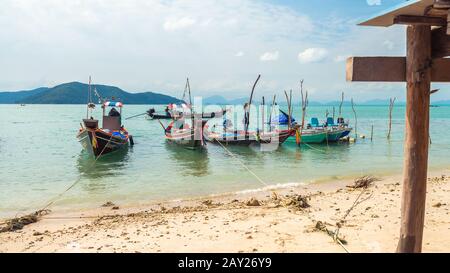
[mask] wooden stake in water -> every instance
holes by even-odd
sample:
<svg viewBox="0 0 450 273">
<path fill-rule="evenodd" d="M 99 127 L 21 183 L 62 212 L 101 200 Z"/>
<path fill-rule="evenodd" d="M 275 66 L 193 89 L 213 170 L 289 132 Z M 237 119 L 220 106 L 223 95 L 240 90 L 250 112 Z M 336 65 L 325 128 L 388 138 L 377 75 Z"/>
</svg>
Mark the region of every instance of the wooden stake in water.
<svg viewBox="0 0 450 273">
<path fill-rule="evenodd" d="M 351 102 L 351 104 L 355 119 L 355 139 L 359 138 L 358 137 L 357 128 L 357 114 L 356 112 L 354 102 L 352 97 Z"/>
<path fill-rule="evenodd" d="M 292 90 L 291 92 L 291 96 L 289 96 L 286 90 L 284 92 L 286 97 L 288 108 L 288 129 L 292 128 L 291 127 L 291 104 Z"/>
<path fill-rule="evenodd" d="M 394 105 L 396 98 L 390 98 L 389 112 L 389 116 L 388 133 L 387 137 L 389 140 L 391 136 L 392 120 L 392 113 L 394 106 Z"/>
<path fill-rule="evenodd" d="M 265 128 L 265 98 L 263 95 L 262 100 L 262 118 L 261 116 L 262 124 L 262 132 L 266 131 L 265 130 L 264 126 Z"/>
<path fill-rule="evenodd" d="M 302 121 L 299 135 L 298 139 L 297 144 L 300 144 L 301 142 L 301 137 L 305 126 L 305 122 L 306 114 L 308 103 L 308 91 L 305 92 L 305 95 L 303 91 L 303 85 L 304 81 L 303 78 L 300 82 L 301 88 L 300 87 L 301 91 L 302 107 Z"/>
<path fill-rule="evenodd" d="M 373 141 L 374 125 L 372 123 L 371 130 L 371 141 Z"/>
</svg>

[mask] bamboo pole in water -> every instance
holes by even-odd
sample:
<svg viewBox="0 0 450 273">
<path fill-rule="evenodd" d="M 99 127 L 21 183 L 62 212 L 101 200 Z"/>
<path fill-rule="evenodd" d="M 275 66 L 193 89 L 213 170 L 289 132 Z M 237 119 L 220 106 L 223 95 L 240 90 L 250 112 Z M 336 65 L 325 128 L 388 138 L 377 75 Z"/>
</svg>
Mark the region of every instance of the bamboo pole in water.
<svg viewBox="0 0 450 273">
<path fill-rule="evenodd" d="M 287 102 L 288 108 L 288 129 L 292 128 L 291 127 L 291 105 L 290 96 L 289 98 L 288 94 L 286 90 L 284 91 Z"/>
<path fill-rule="evenodd" d="M 272 128 L 272 119 L 273 109 L 276 102 L 276 95 L 274 95 L 270 111 L 268 123 L 269 123 L 269 127 Z"/>
<path fill-rule="evenodd" d="M 355 139 L 359 138 L 358 137 L 357 128 L 357 114 L 355 109 L 355 105 L 352 97 L 351 102 L 351 104 L 355 119 Z"/>
<path fill-rule="evenodd" d="M 392 124 L 392 114 L 396 98 L 390 98 L 389 112 L 389 116 L 388 133 L 387 137 L 389 140 L 391 136 Z"/>
<path fill-rule="evenodd" d="M 301 80 L 301 89 L 302 107 L 302 120 L 300 132 L 299 140 L 297 144 L 300 144 L 301 142 L 301 136 L 302 136 L 305 124 L 306 112 L 308 104 L 308 93 L 306 90 L 304 95 L 303 88 L 303 84 L 304 80 Z"/>
<path fill-rule="evenodd" d="M 262 124 L 262 131 L 264 134 L 265 128 L 264 128 L 265 126 L 265 98 L 266 97 L 262 96 L 262 118 L 261 116 Z"/>
<path fill-rule="evenodd" d="M 374 125 L 372 123 L 371 130 L 371 141 L 373 141 Z"/>
<path fill-rule="evenodd" d="M 248 128 L 249 130 L 250 115 L 250 111 L 253 99 L 254 92 L 256 88 L 257 84 L 262 76 L 260 75 L 259 74 L 252 88 L 252 90 L 249 101 L 247 105 L 248 109 L 244 109 L 245 115 L 246 115 L 245 130 L 245 135 L 247 138 Z"/>
</svg>

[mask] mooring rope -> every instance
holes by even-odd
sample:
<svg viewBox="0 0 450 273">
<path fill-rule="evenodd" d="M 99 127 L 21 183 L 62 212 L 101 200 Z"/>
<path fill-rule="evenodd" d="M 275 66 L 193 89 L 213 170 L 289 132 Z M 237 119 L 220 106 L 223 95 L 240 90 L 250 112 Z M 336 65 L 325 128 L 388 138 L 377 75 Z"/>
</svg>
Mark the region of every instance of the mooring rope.
<svg viewBox="0 0 450 273">
<path fill-rule="evenodd" d="M 32 213 L 28 215 L 32 215 L 41 216 L 44 212 L 48 211 L 49 207 L 51 206 L 57 201 L 66 193 L 76 186 L 82 179 L 82 175 L 80 174 L 78 178 L 67 188 L 62 192 L 55 197 L 50 201 L 41 209 L 38 210 L 33 213 Z M 85 172 L 89 171 L 96 163 L 100 157 L 104 152 L 106 148 L 109 144 L 111 141 L 113 136 L 111 135 L 110 139 L 109 140 L 102 150 L 100 154 L 95 158 L 91 165 L 89 165 Z M 12 220 L 7 220 L 0 222 L 0 225 L 4 225 L 11 221 Z M 16 217 L 17 219 L 17 215 L 16 213 Z"/>
<path fill-rule="evenodd" d="M 268 184 L 262 180 L 262 179 L 240 160 L 237 156 L 224 146 L 221 142 L 216 139 L 215 139 L 218 144 L 234 158 L 251 174 L 262 184 L 266 186 L 269 186 L 269 184 Z"/>
<path fill-rule="evenodd" d="M 328 153 L 327 150 L 323 150 L 323 149 L 316 148 L 312 146 L 307 143 L 301 143 L 301 145 L 303 145 L 307 146 L 307 147 L 320 152 L 324 153 Z"/>
<path fill-rule="evenodd" d="M 52 205 L 61 197 L 66 193 L 69 191 L 79 183 L 82 179 L 82 176 L 81 173 L 77 180 L 73 183 L 65 190 L 54 198 L 54 200 L 49 202 L 44 208 L 36 212 L 46 211 L 44 210 L 46 210 Z M 111 136 L 107 143 L 103 148 L 101 152 L 94 160 L 90 166 L 89 165 L 87 169 L 85 172 L 89 171 L 96 163 L 100 157 L 104 152 L 106 148 L 112 140 L 113 136 L 111 134 Z"/>
</svg>

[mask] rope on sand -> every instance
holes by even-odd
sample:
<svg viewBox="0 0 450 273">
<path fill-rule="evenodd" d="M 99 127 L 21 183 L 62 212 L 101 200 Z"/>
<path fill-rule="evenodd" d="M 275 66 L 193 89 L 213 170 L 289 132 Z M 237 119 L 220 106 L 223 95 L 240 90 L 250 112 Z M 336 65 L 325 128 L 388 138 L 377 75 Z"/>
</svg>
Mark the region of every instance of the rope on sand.
<svg viewBox="0 0 450 273">
<path fill-rule="evenodd" d="M 49 208 L 66 193 L 76 186 L 82 179 L 81 174 L 71 185 L 62 192 L 55 197 L 50 201 L 42 208 L 30 214 L 23 216 L 0 222 L 0 225 L 4 225 L 6 226 L 0 229 L 0 233 L 5 232 L 19 230 L 25 226 L 37 222 L 43 216 L 50 212 Z M 100 157 L 104 152 L 106 148 L 110 143 L 113 136 L 111 135 L 110 139 L 104 147 L 101 152 L 87 169 L 88 172 L 96 163 Z"/>
</svg>

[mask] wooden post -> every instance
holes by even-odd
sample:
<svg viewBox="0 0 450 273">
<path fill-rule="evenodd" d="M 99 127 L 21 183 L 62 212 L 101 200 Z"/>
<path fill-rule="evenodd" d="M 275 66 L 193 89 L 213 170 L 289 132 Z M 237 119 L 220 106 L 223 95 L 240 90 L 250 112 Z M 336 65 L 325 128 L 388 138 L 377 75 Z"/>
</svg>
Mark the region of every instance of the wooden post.
<svg viewBox="0 0 450 273">
<path fill-rule="evenodd" d="M 265 98 L 263 95 L 262 100 L 262 118 L 261 116 L 262 124 L 262 129 L 261 127 L 263 134 L 265 131 L 265 109 L 266 111 L 265 104 Z"/>
<path fill-rule="evenodd" d="M 416 253 L 422 251 L 422 245 L 425 210 L 426 190 L 428 159 L 429 131 L 429 115 L 430 93 L 431 71 L 431 26 L 409 26 L 407 30 L 407 66 L 406 70 L 407 86 L 407 97 L 405 139 L 404 158 L 404 171 L 401 216 L 401 229 L 397 252 L 406 253 Z"/>
<path fill-rule="evenodd" d="M 355 122 L 355 129 L 354 127 L 355 133 L 355 139 L 358 139 L 358 134 L 357 127 L 358 123 L 356 110 L 355 109 L 355 105 L 352 97 L 351 99 L 351 104 L 352 110 L 354 114 Z"/>
<path fill-rule="evenodd" d="M 374 127 L 374 126 L 372 123 L 371 130 L 371 141 L 373 141 Z"/>
<path fill-rule="evenodd" d="M 389 112 L 389 116 L 388 133 L 387 137 L 389 140 L 391 136 L 392 124 L 392 113 L 394 106 L 396 98 L 390 98 Z"/>
<path fill-rule="evenodd" d="M 285 89 L 285 94 L 287 102 L 288 110 L 288 128 L 290 131 L 291 127 L 291 101 L 290 97 Z"/>
<path fill-rule="evenodd" d="M 303 132 L 305 125 L 306 112 L 308 105 L 308 91 L 306 91 L 306 94 L 304 94 L 303 89 L 303 84 L 304 80 L 302 79 L 300 83 L 301 85 L 301 89 L 300 87 L 301 92 L 302 106 L 302 119 L 300 131 L 298 134 L 300 135 L 296 138 L 297 144 L 300 144 Z"/>
</svg>

